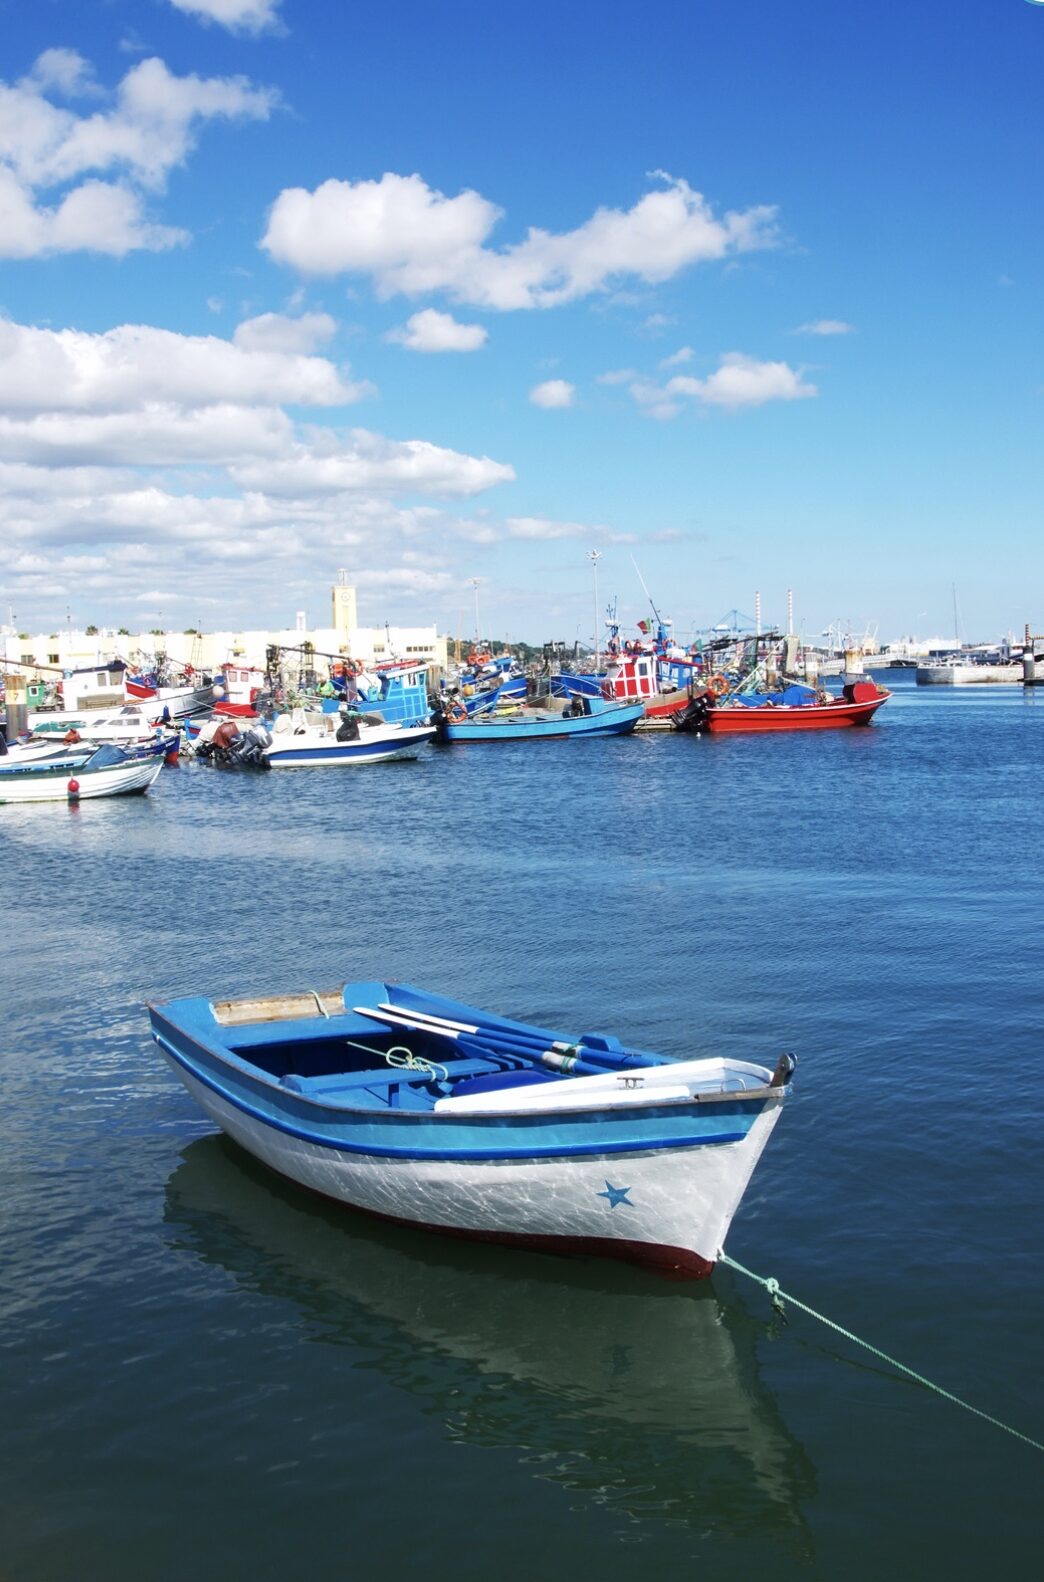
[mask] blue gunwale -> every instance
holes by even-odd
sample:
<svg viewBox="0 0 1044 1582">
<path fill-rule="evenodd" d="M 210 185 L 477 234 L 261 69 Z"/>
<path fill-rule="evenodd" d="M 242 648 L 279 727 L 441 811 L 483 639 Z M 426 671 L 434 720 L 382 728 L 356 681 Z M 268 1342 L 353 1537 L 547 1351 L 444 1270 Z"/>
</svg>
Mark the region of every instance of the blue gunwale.
<svg viewBox="0 0 1044 1582">
<path fill-rule="evenodd" d="M 340 1152 L 413 1161 L 495 1162 L 501 1160 L 640 1154 L 663 1150 L 740 1142 L 747 1136 L 747 1130 L 698 1135 L 646 1136 L 610 1141 L 546 1145 L 502 1145 L 492 1148 L 449 1146 L 438 1148 L 403 1147 L 317 1132 L 251 1104 L 207 1075 L 163 1039 L 157 1039 L 167 1054 L 199 1081 L 244 1113 L 274 1129 L 308 1142 Z M 368 1124 L 437 1124 L 459 1128 L 462 1123 L 429 1113 L 404 1111 L 389 1115 L 345 1108 L 345 1114 L 356 1114 Z M 508 1122 L 521 1120 L 518 1116 L 475 1117 L 467 1129 L 503 1128 Z M 293 1094 L 292 1099 L 321 1108 L 330 1108 L 305 1095 Z M 668 1106 L 649 1106 L 646 1117 L 661 1117 Z M 612 1112 L 588 1111 L 588 1117 L 611 1116 Z M 560 1117 L 539 1117 L 546 1123 L 557 1121 Z M 751 1102 L 760 1109 L 766 1099 Z M 534 1121 L 527 1117 L 524 1123 L 529 1128 Z M 270 1084 L 284 1092 L 277 1081 Z"/>
<path fill-rule="evenodd" d="M 276 1022 L 220 1023 L 206 998 L 182 1000 L 169 1007 L 149 1006 L 155 1037 L 172 1061 L 244 1114 L 305 1141 L 343 1152 L 406 1159 L 479 1161 L 601 1155 L 724 1144 L 742 1140 L 768 1099 L 737 1094 L 708 1110 L 671 1102 L 625 1112 L 599 1109 L 553 1114 L 458 1116 L 424 1110 L 355 1103 L 348 1097 L 299 1091 L 249 1059 L 249 1049 L 286 1045 L 288 1028 L 295 1042 L 375 1033 L 374 1026 L 345 1003 L 387 1000 L 411 1009 L 427 1008 L 466 1022 L 479 1018 L 494 1030 L 522 1029 L 549 1043 L 569 1039 L 565 1035 L 478 1011 L 467 1005 L 403 985 L 375 982 L 348 984 L 342 994 L 345 1011 L 329 1016 L 299 1017 Z"/>
</svg>

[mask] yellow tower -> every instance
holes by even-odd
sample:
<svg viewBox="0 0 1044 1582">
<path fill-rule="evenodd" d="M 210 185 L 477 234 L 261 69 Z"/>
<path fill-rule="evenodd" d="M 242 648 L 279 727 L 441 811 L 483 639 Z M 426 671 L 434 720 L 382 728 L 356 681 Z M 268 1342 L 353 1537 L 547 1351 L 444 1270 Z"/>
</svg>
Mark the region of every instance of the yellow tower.
<svg viewBox="0 0 1044 1582">
<path fill-rule="evenodd" d="M 355 587 L 349 584 L 347 571 L 341 569 L 338 574 L 338 581 L 332 588 L 332 623 L 341 646 L 350 647 L 357 628 L 357 607 Z"/>
</svg>

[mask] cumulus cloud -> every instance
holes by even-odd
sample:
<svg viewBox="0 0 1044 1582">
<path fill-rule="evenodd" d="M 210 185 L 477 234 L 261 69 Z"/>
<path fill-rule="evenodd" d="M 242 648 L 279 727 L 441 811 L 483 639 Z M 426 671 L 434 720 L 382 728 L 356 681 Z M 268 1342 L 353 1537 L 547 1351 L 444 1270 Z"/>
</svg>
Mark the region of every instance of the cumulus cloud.
<svg viewBox="0 0 1044 1582">
<path fill-rule="evenodd" d="M 233 340 L 236 347 L 248 353 L 270 351 L 278 354 L 308 356 L 335 334 L 337 326 L 335 320 L 324 312 L 315 312 L 292 316 L 269 312 L 241 322 L 234 331 Z"/>
<path fill-rule="evenodd" d="M 853 332 L 853 326 L 843 321 L 832 319 L 823 319 L 805 323 L 797 327 L 793 333 L 798 334 L 808 334 L 820 336 L 830 336 L 845 335 Z"/>
<path fill-rule="evenodd" d="M 171 0 L 171 4 L 177 9 L 205 23 L 215 23 L 234 33 L 259 34 L 266 31 L 278 30 L 282 25 L 278 14 L 280 0 Z"/>
<path fill-rule="evenodd" d="M 64 578 L 94 604 L 83 618 L 127 620 L 136 601 L 176 608 L 188 551 L 193 568 L 192 615 L 212 595 L 241 621 L 256 621 L 260 600 L 288 600 L 300 607 L 305 583 L 326 582 L 332 564 L 349 551 L 356 579 L 400 603 L 439 588 L 445 574 L 445 540 L 458 529 L 438 501 L 465 501 L 515 476 L 511 465 L 423 440 L 388 438 L 365 429 L 299 421 L 283 408 L 340 406 L 363 389 L 311 349 L 337 328 L 326 314 L 271 314 L 243 321 L 231 342 L 211 336 L 183 336 L 151 326 L 123 326 L 103 334 L 39 329 L 0 320 L 0 541 L 5 545 L 6 593 L 27 625 L 33 608 L 53 623 L 54 588 Z M 408 557 L 430 544 L 430 568 Z M 171 587 L 170 594 L 141 596 L 141 587 Z"/>
<path fill-rule="evenodd" d="M 29 81 L 39 86 L 41 90 L 53 89 L 69 97 L 80 95 L 92 96 L 102 93 L 94 78 L 93 68 L 75 49 L 58 47 L 45 50 L 36 60 L 29 74 Z"/>
<path fill-rule="evenodd" d="M 465 352 L 480 349 L 488 340 L 488 331 L 480 325 L 460 323 L 449 314 L 433 309 L 426 309 L 413 314 L 403 327 L 389 332 L 385 339 L 422 353 Z"/>
<path fill-rule="evenodd" d="M 818 393 L 815 386 L 804 381 L 802 373 L 783 362 L 761 361 L 741 353 L 724 354 L 718 368 L 704 379 L 678 374 L 662 384 L 639 379 L 630 386 L 632 397 L 651 415 L 659 419 L 669 419 L 678 415 L 687 399 L 703 406 L 734 410 L 762 405 L 770 401 L 812 398 Z"/>
<path fill-rule="evenodd" d="M 590 535 L 591 529 L 581 524 L 534 517 L 515 517 L 507 519 L 505 525 L 508 536 L 515 539 L 535 541 L 546 541 Z"/>
<path fill-rule="evenodd" d="M 634 380 L 637 376 L 634 369 L 627 368 L 610 370 L 598 376 L 597 383 L 612 387 L 627 384 Z"/>
<path fill-rule="evenodd" d="M 539 384 L 530 390 L 529 399 L 532 404 L 545 409 L 559 409 L 573 406 L 575 399 L 575 386 L 563 379 L 553 379 Z"/>
<path fill-rule="evenodd" d="M 85 60 L 74 50 L 60 49 L 41 54 L 28 76 L 12 84 L 0 81 L 0 257 L 25 258 L 87 249 L 120 257 L 135 249 L 161 250 L 186 239 L 185 233 L 150 221 L 144 209 L 144 195 L 163 191 L 170 171 L 184 162 L 194 147 L 201 127 L 215 117 L 238 121 L 267 118 L 279 100 L 273 90 L 254 87 L 244 77 L 210 78 L 174 75 L 157 57 L 143 60 L 126 72 L 108 106 L 83 115 L 54 99 L 86 94 L 103 97 Z"/>
<path fill-rule="evenodd" d="M 514 478 L 514 469 L 487 457 L 473 457 L 420 440 L 392 441 L 362 429 L 353 429 L 346 435 L 331 429 L 309 429 L 302 440 L 271 459 L 231 464 L 228 473 L 240 486 L 276 495 L 317 495 L 360 490 L 452 496 L 471 495 Z"/>
<path fill-rule="evenodd" d="M 683 346 L 674 353 L 662 359 L 659 365 L 662 369 L 683 365 L 692 361 L 694 354 L 693 349 L 689 346 Z"/>
<path fill-rule="evenodd" d="M 315 189 L 285 188 L 273 203 L 262 245 L 275 260 L 311 274 L 330 275 L 346 273 L 369 275 L 380 297 L 441 292 L 469 305 L 504 310 L 550 307 L 607 290 L 615 279 L 634 276 L 648 283 L 664 282 L 689 265 L 775 244 L 775 209 L 763 206 L 717 215 L 704 197 L 685 182 L 657 173 L 663 188 L 646 193 L 630 210 L 601 208 L 575 230 L 558 234 L 531 227 L 522 241 L 498 250 L 485 244 L 504 211 L 471 189 L 449 198 L 416 175 L 384 174 L 379 181 L 328 180 Z"/>
<path fill-rule="evenodd" d="M 329 360 L 277 347 L 272 338 L 280 333 L 292 341 L 292 321 L 280 321 L 266 344 L 263 321 L 248 321 L 244 341 L 229 342 L 216 336 L 188 336 L 146 325 L 124 325 L 103 333 L 43 329 L 0 319 L 0 411 L 47 412 L 79 410 L 87 412 L 134 411 L 150 403 L 186 407 L 210 406 L 222 402 L 335 406 L 358 400 L 369 387 L 348 382 Z M 323 333 L 326 325 L 313 322 L 297 332 L 305 337 Z"/>
</svg>

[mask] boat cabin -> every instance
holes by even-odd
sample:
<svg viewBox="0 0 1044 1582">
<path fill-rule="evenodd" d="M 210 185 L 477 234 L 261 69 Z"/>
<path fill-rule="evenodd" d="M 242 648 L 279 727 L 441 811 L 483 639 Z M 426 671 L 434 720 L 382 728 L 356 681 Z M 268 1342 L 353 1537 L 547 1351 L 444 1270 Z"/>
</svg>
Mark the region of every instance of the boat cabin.
<svg viewBox="0 0 1044 1582">
<path fill-rule="evenodd" d="M 395 662 L 379 666 L 375 672 L 362 674 L 357 681 L 358 702 L 368 710 L 380 713 L 388 724 L 420 725 L 429 723 L 431 708 L 428 697 L 428 665 L 410 662 Z"/>
<path fill-rule="evenodd" d="M 115 709 L 125 703 L 125 678 L 127 667 L 123 661 L 115 660 L 95 666 L 76 669 L 64 673 L 61 681 L 62 709 L 67 712 L 98 708 Z"/>
<path fill-rule="evenodd" d="M 624 652 L 609 656 L 601 689 L 604 698 L 621 702 L 650 699 L 660 692 L 657 656 L 651 652 L 641 651 L 630 653 Z"/>
<path fill-rule="evenodd" d="M 265 672 L 256 668 L 227 662 L 222 668 L 223 679 L 215 688 L 215 696 L 228 712 L 246 714 L 254 712 L 258 697 L 265 683 Z"/>
</svg>

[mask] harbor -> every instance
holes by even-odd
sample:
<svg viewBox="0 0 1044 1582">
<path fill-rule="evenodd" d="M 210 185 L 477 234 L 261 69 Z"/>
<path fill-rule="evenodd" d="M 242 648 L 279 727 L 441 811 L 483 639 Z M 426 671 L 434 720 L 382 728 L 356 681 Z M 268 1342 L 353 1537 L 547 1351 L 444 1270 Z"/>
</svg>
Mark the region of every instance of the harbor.
<svg viewBox="0 0 1044 1582">
<path fill-rule="evenodd" d="M 773 738 L 648 734 L 591 741 L 578 771 L 573 743 L 513 744 L 353 772 L 346 803 L 324 773 L 214 776 L 190 761 L 166 769 L 144 799 L 4 810 L 5 879 L 17 925 L 9 938 L 1 1165 L 8 1211 L 6 1421 L 9 1560 L 15 1575 L 173 1576 L 205 1554 L 205 1570 L 283 1575 L 305 1543 L 321 1570 L 340 1553 L 345 1509 L 369 1568 L 400 1569 L 422 1548 L 432 1576 L 481 1576 L 508 1542 L 516 1575 L 537 1565 L 551 1533 L 564 1574 L 583 1557 L 610 1577 L 631 1576 L 636 1552 L 675 1566 L 708 1556 L 730 1576 L 769 1562 L 780 1576 L 873 1575 L 910 1547 L 929 1546 L 939 1573 L 985 1562 L 1000 1528 L 1009 1571 L 1032 1565 L 1036 1517 L 1025 1496 L 1033 1454 L 794 1315 L 784 1328 L 761 1293 L 727 1269 L 685 1288 L 615 1262 L 464 1243 L 354 1215 L 266 1172 L 218 1134 L 147 1035 L 145 1000 L 249 994 L 390 974 L 551 1027 L 596 1028 L 675 1056 L 799 1061 L 794 1090 L 733 1223 L 729 1249 L 949 1388 L 1032 1434 L 1042 1415 L 1025 1315 L 1041 1302 L 1039 1173 L 1011 1166 L 1035 1150 L 1033 1115 L 1014 1106 L 997 1060 L 1032 1066 L 1037 1036 L 1036 882 L 1026 880 L 1020 780 L 1042 769 L 1039 695 L 1016 688 L 923 689 L 901 676 L 879 727 Z M 465 1535 L 456 1491 L 461 1476 L 483 1480 L 499 1519 Z M 387 1523 L 385 1454 L 417 1493 L 409 1522 Z M 976 1091 L 975 1127 L 948 1094 Z M 829 805 L 809 816 L 809 784 L 827 787 Z"/>
<path fill-rule="evenodd" d="M 1038 202 L 1044 1 L 878 8 L 666 0 L 656 8 L 237 0 L 87 0 L 6 7 L 0 104 L 0 1582 L 398 1582 L 632 1582 L 645 1577 L 780 1582 L 1014 1582 L 1040 1573 L 1044 1178 L 1034 1088 L 1044 1030 L 1036 795 L 1044 776 L 1044 634 L 1039 467 L 1044 219 Z"/>
</svg>

